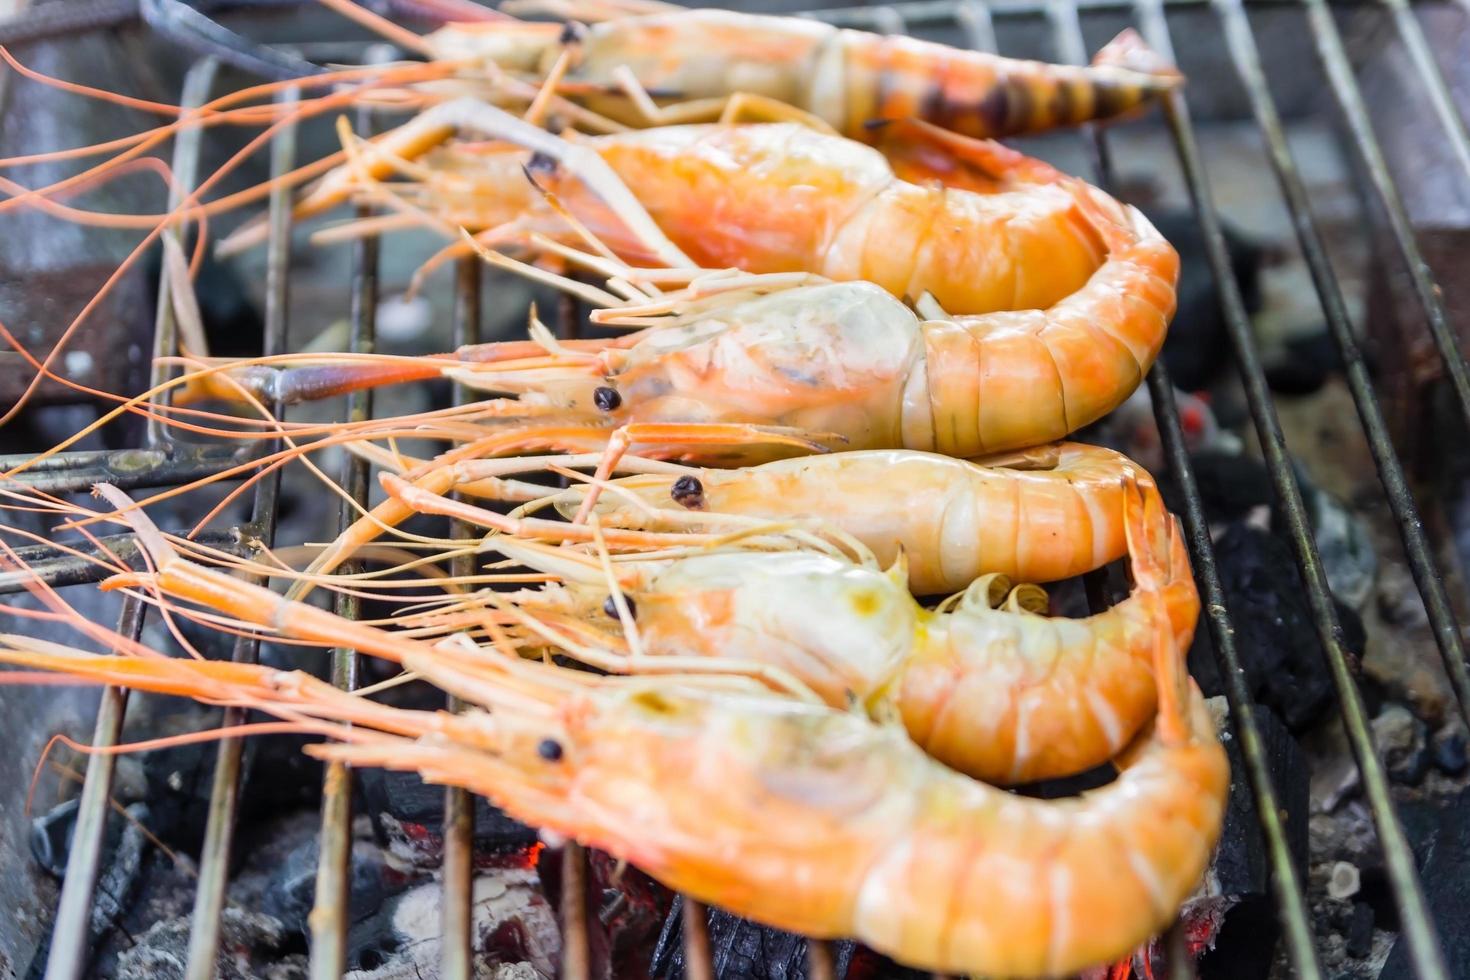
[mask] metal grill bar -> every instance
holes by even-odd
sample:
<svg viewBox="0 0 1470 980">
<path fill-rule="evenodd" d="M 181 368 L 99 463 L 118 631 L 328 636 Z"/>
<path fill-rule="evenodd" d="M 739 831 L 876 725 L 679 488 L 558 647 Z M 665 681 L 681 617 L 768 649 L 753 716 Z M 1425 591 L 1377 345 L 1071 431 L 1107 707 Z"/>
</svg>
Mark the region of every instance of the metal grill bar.
<svg viewBox="0 0 1470 980">
<path fill-rule="evenodd" d="M 329 762 L 324 775 L 320 851 L 314 908 L 309 919 L 312 933 L 310 972 L 314 980 L 335 980 L 345 972 L 347 920 L 350 885 L 349 869 L 352 844 L 352 798 L 350 769 L 342 762 Z M 378 295 L 379 239 L 376 234 L 359 237 L 353 245 L 349 353 L 372 353 L 375 347 L 375 327 Z M 345 461 L 342 484 L 350 500 L 343 500 L 340 516 L 340 529 L 345 530 L 358 518 L 368 499 L 368 461 L 349 454 Z M 344 690 L 357 688 L 359 656 L 350 648 L 332 650 L 331 683 Z M 372 389 L 364 389 L 348 396 L 348 422 L 363 422 L 372 415 Z M 349 619 L 359 618 L 360 602 L 356 596 L 338 592 L 335 601 L 335 613 Z M 359 132 L 369 131 L 370 117 L 366 109 L 359 114 Z M 356 561 L 342 564 L 342 573 L 351 575 L 361 570 Z M 369 218 L 372 209 L 359 206 L 358 218 Z"/>
<path fill-rule="evenodd" d="M 212 476 L 230 467 L 247 463 L 251 459 L 249 447 L 193 445 L 167 441 L 136 449 L 59 453 L 35 463 L 31 454 L 0 456 L 0 472 L 8 472 L 20 466 L 27 467 L 12 479 L 26 486 L 46 493 L 61 494 L 87 492 L 95 483 L 106 482 L 126 490 L 181 484 Z"/>
<path fill-rule="evenodd" d="M 1047 14 L 1053 28 L 1053 40 L 1057 60 L 1062 63 L 1085 64 L 1087 60 L 1085 40 L 1077 7 L 1067 0 L 1054 0 Z M 1097 125 L 1087 123 L 1079 127 L 1081 137 L 1092 159 L 1092 168 L 1097 179 L 1105 190 L 1111 191 L 1117 182 L 1107 143 Z M 1191 980 L 1194 974 L 1193 964 L 1188 955 L 1181 921 L 1177 918 L 1165 934 L 1165 965 L 1171 980 Z M 1160 428 L 1179 424 L 1177 416 L 1159 421 Z M 1161 361 L 1157 364 L 1160 379 L 1168 386 L 1166 370 Z M 1094 614 L 1108 604 L 1092 602 Z M 1193 486 L 1192 471 L 1188 481 Z"/>
<path fill-rule="evenodd" d="M 1023 0 L 986 5 L 974 0 L 918 0 L 887 6 L 814 13 L 829 22 L 905 30 L 909 24 L 957 23 L 975 48 L 994 49 L 993 17 L 1050 17 L 1062 60 L 1086 60 L 1078 11 L 1134 11 L 1152 45 L 1173 57 L 1164 9 L 1216 7 L 1264 136 L 1329 323 L 1343 353 L 1355 401 L 1463 709 L 1470 711 L 1461 643 L 1444 591 L 1345 314 L 1345 309 L 1284 137 L 1240 0 Z M 1223 240 L 1185 101 L 1176 95 L 1164 108 L 1205 239 L 1253 417 L 1283 511 L 1384 851 L 1404 934 L 1421 978 L 1447 975 L 1407 844 L 1367 731 L 1365 710 L 1352 679 L 1331 600 Z M 1166 456 L 1185 497 L 1185 522 L 1234 721 L 1271 858 L 1275 896 L 1293 966 L 1301 978 L 1319 977 L 1298 874 L 1292 865 L 1251 699 L 1245 686 L 1199 494 L 1167 376 L 1159 364 L 1147 378 Z M 1299 0 L 1307 10 L 1331 86 L 1369 170 L 1467 418 L 1466 370 L 1395 186 L 1382 157 L 1325 0 Z M 76 977 L 85 966 L 87 914 L 96 876 L 100 845 L 112 758 L 96 755 L 89 762 L 77 830 L 48 964 L 51 976 Z M 329 766 L 324 789 L 322 852 L 313 927 L 312 976 L 339 976 L 344 967 L 351 801 L 345 769 Z M 180 453 L 200 452 L 200 476 L 243 460 L 238 450 L 212 457 L 221 447 L 175 447 L 134 451 L 133 483 L 125 474 L 95 475 L 125 453 L 64 453 L 33 472 L 57 493 L 103 478 L 127 487 L 177 481 Z M 446 975 L 467 976 L 469 927 L 469 805 L 454 815 L 453 793 L 445 823 L 446 919 L 463 910 L 463 926 L 445 921 Z M 1406 0 L 1382 0 L 1388 5 L 1463 167 L 1467 161 L 1465 133 Z M 377 240 L 365 238 L 354 253 L 353 349 L 371 349 L 377 286 Z M 683 921 L 690 980 L 710 976 L 704 908 L 685 898 Z M 121 691 L 105 690 L 94 744 L 115 744 L 126 703 Z M 1087 137 L 1102 183 L 1111 182 L 1107 142 L 1090 129 Z M 342 686 L 354 686 L 355 656 L 336 650 L 332 678 Z M 206 842 L 200 877 L 214 864 L 222 875 L 229 831 L 222 828 L 224 845 Z M 129 600 L 119 632 L 136 636 L 141 630 L 145 607 Z M 207 900 L 202 880 L 194 928 L 218 919 L 218 900 Z M 349 467 L 346 481 L 357 503 L 365 501 L 366 467 Z M 469 287 L 461 270 L 457 327 L 468 325 Z M 237 788 L 237 771 L 212 797 L 210 817 Z M 1170 969 L 1188 969 L 1187 959 L 1177 955 L 1178 930 L 1170 934 Z M 570 846 L 565 858 L 574 875 L 586 874 L 581 856 Z M 352 416 L 365 417 L 371 407 L 367 397 L 353 396 Z M 811 968 L 823 969 L 824 946 L 812 943 Z M 585 908 L 568 925 L 585 936 Z M 343 597 L 338 612 L 354 615 L 356 603 Z M 200 947 L 217 946 L 217 932 Z"/>
<path fill-rule="evenodd" d="M 150 387 L 155 388 L 165 383 L 178 369 L 162 360 L 179 351 L 178 323 L 171 295 L 172 276 L 160 274 L 157 301 L 152 370 Z M 171 189 L 168 203 L 171 211 L 179 207 L 184 195 L 183 188 L 192 188 L 196 185 L 202 127 L 191 127 L 180 132 L 176 140 L 175 157 L 178 168 L 175 175 L 178 182 Z M 219 61 L 213 57 L 207 57 L 192 65 L 184 80 L 181 103 L 191 106 L 202 105 L 206 100 L 218 73 Z M 164 444 L 170 440 L 171 434 L 164 417 L 156 415 L 148 419 L 148 439 L 155 444 Z M 164 230 L 161 236 L 161 246 L 181 248 L 179 229 L 172 227 Z M 156 395 L 155 404 L 168 405 L 172 400 L 171 390 Z"/>
<path fill-rule="evenodd" d="M 75 980 L 83 975 L 91 956 L 90 928 L 91 910 L 100 866 L 115 763 L 114 754 L 89 754 L 63 885 L 48 950 L 46 973 L 48 980 Z M 127 691 L 107 685 L 103 690 L 94 727 L 93 746 L 106 748 L 118 744 L 128 702 Z M 194 184 L 200 132 L 193 129 L 182 132 L 175 141 L 172 169 L 177 178 L 170 191 L 168 202 L 170 209 L 176 208 Z M 211 58 L 193 65 L 185 77 L 180 108 L 194 109 L 205 101 L 216 67 Z M 95 462 L 107 463 L 104 454 L 86 454 L 79 467 L 63 457 L 51 458 L 54 492 L 71 492 L 74 488 L 65 486 L 68 477 L 73 479 Z M 130 595 L 123 600 L 118 633 L 135 641 L 140 637 L 149 606 Z M 171 450 L 173 446 L 150 427 L 145 454 Z M 169 274 L 166 265 L 162 273 L 157 328 L 164 326 Z M 175 350 L 159 348 L 155 342 L 155 353 L 172 354 Z"/>
<path fill-rule="evenodd" d="M 93 896 L 100 867 L 111 786 L 116 756 L 109 753 L 95 753 L 89 756 L 57 912 L 50 940 L 46 971 L 47 980 L 76 980 L 82 976 L 88 964 L 91 948 L 89 929 Z M 103 690 L 94 729 L 93 748 L 110 748 L 118 743 L 129 695 L 126 689 L 108 686 Z M 148 606 L 140 600 L 129 595 L 124 600 L 117 632 L 134 640 L 140 637 Z"/>
<path fill-rule="evenodd" d="M 1467 668 L 1461 630 L 1452 612 L 1442 579 L 1435 570 L 1432 551 L 1403 469 L 1396 454 L 1362 354 L 1353 335 L 1341 289 L 1329 261 L 1302 182 L 1285 139 L 1284 131 L 1269 90 L 1245 13 L 1236 0 L 1223 0 L 1219 7 L 1226 26 L 1226 35 L 1238 72 L 1246 86 L 1257 122 L 1265 136 L 1272 166 L 1278 178 L 1333 338 L 1344 363 L 1346 378 L 1365 429 L 1365 434 L 1399 528 L 1408 559 L 1464 717 L 1470 720 L 1470 672 Z"/>
<path fill-rule="evenodd" d="M 103 548 L 130 566 L 141 568 L 143 563 L 137 540 L 132 534 L 98 536 L 97 541 L 102 547 L 89 545 L 73 547 L 83 558 L 63 551 L 52 545 L 40 545 L 14 549 L 16 558 L 29 570 L 0 572 L 0 595 L 26 592 L 26 582 L 40 581 L 54 588 L 100 581 L 110 573 L 96 562 L 103 557 Z M 202 531 L 190 540 L 227 553 L 242 556 L 249 553 L 234 531 Z"/>
<path fill-rule="evenodd" d="M 474 797 L 465 790 L 450 786 L 446 791 L 443 822 L 443 852 L 442 967 L 445 980 L 469 980 L 473 968 L 472 922 Z M 479 343 L 481 331 L 481 264 L 477 256 L 460 260 L 456 267 L 456 297 L 454 313 L 454 343 L 457 347 Z M 474 555 L 468 553 L 455 557 L 450 564 L 455 577 L 475 574 L 477 562 Z M 470 541 L 478 536 L 473 525 L 456 519 L 451 522 L 451 537 Z M 454 403 L 460 405 L 475 400 L 476 394 L 464 384 L 454 385 Z M 462 710 L 464 703 L 450 695 L 447 704 L 450 711 Z"/>
<path fill-rule="evenodd" d="M 1408 0 L 1384 0 L 1393 17 L 1396 28 L 1429 95 L 1430 100 L 1462 169 L 1470 177 L 1470 138 L 1463 117 L 1455 107 L 1452 94 L 1427 42 L 1422 28 Z"/>
<path fill-rule="evenodd" d="M 1304 0 L 1312 33 L 1329 80 L 1331 90 L 1351 133 L 1354 146 L 1368 170 L 1377 197 L 1387 216 L 1394 241 L 1403 259 L 1466 424 L 1470 426 L 1470 372 L 1448 320 L 1439 289 L 1418 247 L 1404 203 L 1379 147 L 1331 11 L 1324 0 Z"/>
<path fill-rule="evenodd" d="M 222 739 L 218 748 L 191 923 L 186 970 L 187 980 L 208 980 L 215 975 L 220 931 L 220 918 L 226 890 L 240 784 L 243 738 Z M 288 351 L 288 307 L 291 217 L 291 191 L 281 186 L 270 195 L 265 316 L 264 354 L 268 356 Z M 278 467 L 264 474 L 256 485 L 249 528 L 265 549 L 273 548 L 277 522 L 281 472 Z M 274 179 L 292 170 L 296 154 L 296 129 L 293 125 L 284 127 L 271 143 L 271 174 Z M 260 641 L 252 636 L 240 636 L 233 647 L 234 662 L 256 663 Z M 233 706 L 226 710 L 221 726 L 229 729 L 246 721 L 247 711 Z M 289 109 L 298 102 L 299 90 L 289 89 L 276 101 Z M 271 406 L 273 417 L 283 418 L 284 406 L 279 401 Z M 251 578 L 256 585 L 266 585 L 266 578 L 258 576 Z M 278 440 L 267 445 L 266 452 L 274 452 L 279 446 Z"/>
<path fill-rule="evenodd" d="M 1204 236 L 1208 257 L 1219 291 L 1228 329 L 1237 356 L 1249 407 L 1307 593 L 1318 635 L 1325 652 L 1351 747 L 1382 846 L 1390 884 L 1418 974 L 1425 978 L 1447 977 L 1447 970 L 1413 861 L 1413 855 L 1392 804 L 1385 772 L 1374 750 L 1365 707 L 1349 667 L 1349 656 L 1341 644 L 1341 629 L 1265 379 L 1238 284 L 1233 275 L 1209 185 L 1198 150 L 1186 101 L 1176 92 L 1163 105 Z M 1159 51 L 1172 58 L 1173 48 L 1165 18 L 1157 0 L 1139 0 L 1137 7 L 1147 40 Z"/>
</svg>

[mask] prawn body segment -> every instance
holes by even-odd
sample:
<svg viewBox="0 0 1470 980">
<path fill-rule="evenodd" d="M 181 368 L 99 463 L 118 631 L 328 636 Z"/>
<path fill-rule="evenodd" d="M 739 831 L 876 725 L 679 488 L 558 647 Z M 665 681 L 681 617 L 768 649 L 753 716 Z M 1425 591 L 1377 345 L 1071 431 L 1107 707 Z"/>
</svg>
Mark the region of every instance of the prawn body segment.
<svg viewBox="0 0 1470 980">
<path fill-rule="evenodd" d="M 874 285 L 854 282 L 803 287 L 752 299 L 729 311 L 649 332 L 628 350 L 608 350 L 604 356 L 543 374 L 470 364 L 446 371 L 455 380 L 481 389 L 533 396 L 566 409 L 602 418 L 614 423 L 737 423 L 768 424 L 843 437 L 830 449 L 890 446 L 902 438 L 898 430 L 903 388 L 923 356 L 917 320 L 905 306 Z M 609 390 L 616 392 L 617 408 L 599 410 L 595 402 Z"/>
<path fill-rule="evenodd" d="M 1190 740 L 1177 746 L 1149 736 L 1120 761 L 1125 770 L 1116 782 L 1072 801 L 1025 799 L 965 778 L 928 758 L 900 732 L 836 710 L 774 698 L 712 694 L 670 686 L 572 697 L 561 709 L 562 723 L 542 722 L 542 736 L 559 746 L 558 761 L 549 763 L 526 737 L 524 751 L 500 755 L 496 767 L 414 765 L 430 780 L 467 785 L 517 817 L 629 860 L 670 887 L 748 918 L 818 938 L 851 937 L 916 968 L 1019 977 L 1058 976 L 1121 957 L 1167 925 L 1204 872 L 1219 830 L 1229 770 L 1198 692 L 1188 700 Z M 317 754 L 408 769 L 389 753 L 344 748 L 319 749 Z"/>
<path fill-rule="evenodd" d="M 871 121 L 919 118 L 972 137 L 1000 137 L 1127 115 L 1180 84 L 1178 73 L 1151 52 L 1129 31 L 1104 48 L 1091 66 L 1068 66 L 1008 58 L 924 41 L 838 28 L 812 20 L 719 10 L 681 10 L 617 18 L 592 25 L 577 41 L 577 57 L 565 90 L 594 110 L 633 126 L 654 122 L 624 95 L 627 77 L 659 101 L 679 100 L 663 114 L 717 116 L 726 98 L 739 94 L 761 96 L 807 110 L 850 138 L 863 138 Z M 561 52 L 556 32 L 541 24 L 451 24 L 425 37 L 438 56 L 451 59 L 482 58 L 504 69 L 547 75 Z"/>
<path fill-rule="evenodd" d="M 666 561 L 619 563 L 624 575 L 640 578 L 623 586 L 636 604 L 639 643 L 652 657 L 705 657 L 769 665 L 799 679 L 834 708 L 855 702 L 879 717 L 898 715 L 912 738 L 937 760 L 979 779 L 1008 784 L 1075 774 L 1114 757 L 1156 712 L 1154 662 L 1157 646 L 1188 647 L 1200 607 L 1180 533 L 1155 493 L 1129 488 L 1121 501 L 1135 588 L 1126 600 L 1084 620 L 1043 617 L 1017 608 L 991 608 L 1007 591 L 993 574 L 977 581 L 948 611 L 926 612 L 909 594 L 902 562 L 885 572 L 832 556 L 806 552 L 724 550 Z M 569 603 L 554 591 L 549 606 L 585 616 L 603 603 L 596 573 L 579 574 L 544 553 L 491 537 L 486 546 L 551 574 L 571 574 Z M 544 601 L 533 595 L 522 600 L 531 615 Z"/>
<path fill-rule="evenodd" d="M 905 398 L 905 445 L 956 456 L 967 456 L 1027 447 L 1061 438 L 1095 421 L 1121 404 L 1139 385 L 1161 349 L 1175 309 L 1179 261 L 1177 253 L 1136 209 L 1128 209 L 1127 226 L 1108 228 L 1115 247 L 1083 288 L 1046 310 L 1004 311 L 924 323 L 925 373 L 915 377 Z"/>
<path fill-rule="evenodd" d="M 626 184 L 662 230 L 697 263 L 710 268 L 737 267 L 752 273 L 806 271 L 837 280 L 867 280 L 900 297 L 931 293 L 946 310 L 963 313 L 1047 307 L 1081 288 L 1103 259 L 1103 244 L 1067 187 L 1026 182 L 1009 183 L 989 194 L 913 184 L 896 179 L 889 164 L 877 150 L 794 123 L 736 126 L 676 126 L 587 140 Z"/>
<path fill-rule="evenodd" d="M 1073 442 L 1034 450 L 1035 468 L 1021 469 L 1027 458 L 961 460 L 914 450 L 875 450 L 793 458 L 738 470 L 705 469 L 700 472 L 701 497 L 694 512 L 674 497 L 675 476 L 640 475 L 618 481 L 619 490 L 636 495 L 641 507 L 630 506 L 619 497 L 603 496 L 596 511 L 607 526 L 660 528 L 660 513 L 675 512 L 687 527 L 716 529 L 719 515 L 823 522 L 857 538 L 885 568 L 905 556 L 911 590 L 919 596 L 959 592 L 980 576 L 997 572 L 1015 581 L 1050 582 L 1083 574 L 1124 556 L 1126 550 L 1122 477 L 1132 462 L 1112 450 Z M 556 505 L 568 517 L 576 512 L 586 491 L 575 488 L 558 497 Z M 1138 479 L 1145 494 L 1157 494 L 1150 479 L 1144 474 Z"/>
</svg>

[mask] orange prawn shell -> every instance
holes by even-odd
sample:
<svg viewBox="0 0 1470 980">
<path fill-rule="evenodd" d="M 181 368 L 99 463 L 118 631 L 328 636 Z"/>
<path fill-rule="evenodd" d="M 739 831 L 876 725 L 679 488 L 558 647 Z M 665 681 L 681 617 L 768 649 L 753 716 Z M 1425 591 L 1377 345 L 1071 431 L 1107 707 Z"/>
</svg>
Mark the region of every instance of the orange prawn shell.
<svg viewBox="0 0 1470 980">
<path fill-rule="evenodd" d="M 902 388 L 917 366 L 922 347 L 917 320 L 898 301 L 870 284 L 844 283 L 761 297 L 743 306 L 740 320 L 732 322 L 713 314 L 688 328 L 657 332 L 617 361 L 611 377 L 627 407 L 621 421 L 762 421 L 820 433 L 836 433 L 845 439 L 833 449 L 894 445 L 900 438 Z"/>
<path fill-rule="evenodd" d="M 701 265 L 761 272 L 813 271 L 837 280 L 870 280 L 899 298 L 929 292 L 950 312 L 962 313 L 1049 306 L 1081 287 L 1103 259 L 1102 243 L 1067 188 L 1032 184 L 991 194 L 897 181 L 887 161 L 875 150 L 791 124 L 726 127 L 672 127 L 588 141 L 624 181 L 671 240 Z"/>
<path fill-rule="evenodd" d="M 737 470 L 703 469 L 703 511 L 779 520 L 808 519 L 829 522 L 864 542 L 882 566 L 891 566 L 903 551 L 913 592 L 921 595 L 959 592 L 983 573 L 1001 573 L 1015 581 L 1048 582 L 1080 575 L 1125 555 L 1121 477 L 1132 462 L 1111 450 L 1074 443 L 1060 443 L 1052 468 L 1018 469 L 982 460 L 961 460 L 913 450 L 874 450 L 803 457 Z M 684 510 L 669 497 L 673 477 L 640 476 L 619 482 L 620 489 L 641 499 L 644 508 L 629 508 L 604 495 L 599 514 L 609 526 L 632 527 L 657 526 L 657 510 Z M 573 493 L 557 505 L 568 516 L 579 506 L 580 494 Z M 1140 485 L 1150 494 L 1157 492 L 1147 474 L 1139 474 Z M 894 486 L 902 487 L 901 501 L 892 494 Z"/>
</svg>

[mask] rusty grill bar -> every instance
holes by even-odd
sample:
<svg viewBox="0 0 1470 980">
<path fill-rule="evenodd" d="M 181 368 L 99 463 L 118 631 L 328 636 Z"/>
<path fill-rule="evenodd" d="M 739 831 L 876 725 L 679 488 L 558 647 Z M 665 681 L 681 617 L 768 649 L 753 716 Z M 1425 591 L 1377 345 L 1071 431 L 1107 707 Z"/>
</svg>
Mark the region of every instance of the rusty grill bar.
<svg viewBox="0 0 1470 980">
<path fill-rule="evenodd" d="M 1173 53 L 1166 10 L 1212 8 L 1247 96 L 1344 369 L 1360 420 L 1463 715 L 1470 721 L 1470 682 L 1462 636 L 1386 423 L 1265 76 L 1244 0 L 913 0 L 885 6 L 808 11 L 805 15 L 843 25 L 903 34 L 915 26 L 954 25 L 965 44 L 994 51 L 996 19 L 1045 18 L 1051 25 L 1054 58 L 1075 64 L 1086 59 L 1080 14 L 1090 11 L 1129 12 L 1149 43 L 1168 57 Z M 1248 402 L 1314 618 L 1384 855 L 1390 886 L 1416 973 L 1430 980 L 1449 976 L 1413 859 L 1370 737 L 1366 710 L 1353 678 L 1333 604 L 1229 257 L 1185 97 L 1177 92 L 1162 107 L 1206 246 Z M 1184 496 L 1184 522 L 1226 693 L 1268 851 L 1276 908 L 1293 971 L 1306 980 L 1321 978 L 1302 883 L 1289 851 L 1277 793 L 1270 780 L 1261 733 L 1245 681 L 1197 483 L 1189 461 L 1172 387 L 1161 362 L 1147 378 L 1167 463 Z M 1327 0 L 1270 0 L 1304 10 L 1325 76 L 1407 269 L 1462 414 L 1470 422 L 1470 374 L 1380 148 Z M 133 487 L 176 485 L 248 460 L 232 448 L 175 443 L 161 427 L 151 427 L 144 449 L 57 454 L 22 479 L 51 492 L 80 491 L 99 479 Z M 46 973 L 67 980 L 82 975 L 89 954 L 86 935 L 109 793 L 112 756 L 90 756 Z M 317 899 L 312 916 L 312 976 L 335 977 L 344 971 L 351 812 L 350 782 L 344 769 L 327 767 Z M 188 977 L 212 975 L 239 779 L 239 740 L 221 742 L 191 931 Z M 463 791 L 449 790 L 445 816 L 443 977 L 466 980 L 472 973 L 472 799 Z M 1408 0 L 1382 0 L 1460 165 L 1470 179 L 1470 140 Z M 286 350 L 290 228 L 286 194 L 272 196 L 267 288 L 266 352 Z M 588 975 L 584 881 L 586 855 L 570 844 L 563 854 L 564 977 L 580 980 Z M 368 237 L 355 246 L 351 295 L 352 349 L 371 350 L 377 295 L 378 241 Z M 455 273 L 455 343 L 473 343 L 481 330 L 481 269 L 467 261 Z M 704 907 L 686 898 L 681 901 L 685 952 L 690 980 L 714 976 Z M 279 474 L 256 485 L 252 522 L 241 531 L 268 545 L 274 535 Z M 110 688 L 103 692 L 93 743 L 115 744 L 127 705 L 125 692 Z M 55 585 L 95 580 L 96 575 L 65 556 L 27 550 Z M 1088 125 L 1080 135 L 1101 185 L 1114 181 L 1106 134 Z M 185 85 L 186 106 L 206 100 L 215 66 L 208 58 L 192 68 Z M 175 148 L 174 172 L 190 176 L 198 164 L 198 130 L 186 131 Z M 295 154 L 295 130 L 287 129 L 272 144 L 272 175 L 290 170 Z M 827 944 L 809 944 L 809 977 L 833 978 L 834 962 Z M 142 629 L 147 607 L 128 600 L 118 631 L 135 638 Z M 355 685 L 354 655 L 335 651 L 332 674 L 339 687 Z M 1170 977 L 1190 975 L 1177 928 L 1168 941 Z M 174 354 L 174 328 L 163 301 L 156 333 L 159 353 Z M 346 485 L 358 506 L 366 499 L 366 469 L 350 462 Z M 243 639 L 234 646 L 235 660 L 252 660 L 259 644 Z M 354 396 L 348 411 L 357 418 L 371 411 L 368 396 Z M 471 557 L 456 559 L 455 574 L 473 570 Z M 0 592 L 18 590 L 18 583 L 0 576 Z M 354 615 L 355 602 L 342 598 L 338 611 Z M 24 461 L 0 457 L 0 469 Z M 356 515 L 344 501 L 343 520 Z"/>
</svg>

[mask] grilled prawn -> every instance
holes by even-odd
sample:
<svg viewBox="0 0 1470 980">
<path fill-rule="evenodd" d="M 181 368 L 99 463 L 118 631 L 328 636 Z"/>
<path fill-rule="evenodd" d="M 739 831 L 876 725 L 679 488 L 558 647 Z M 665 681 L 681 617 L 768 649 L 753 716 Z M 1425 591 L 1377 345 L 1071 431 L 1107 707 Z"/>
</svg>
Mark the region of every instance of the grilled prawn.
<svg viewBox="0 0 1470 980">
<path fill-rule="evenodd" d="M 635 126 L 714 120 L 736 100 L 754 99 L 797 107 L 852 138 L 865 139 L 874 120 L 917 118 L 975 137 L 1000 137 L 1128 115 L 1180 84 L 1180 75 L 1130 30 L 1121 34 L 1084 67 L 1015 59 L 914 39 L 839 28 L 809 19 L 645 3 L 618 5 L 579 2 L 533 3 L 503 5 L 502 10 L 549 12 L 570 21 L 597 22 L 588 28 L 502 19 L 449 23 L 415 44 L 434 60 L 481 63 L 495 78 L 508 71 L 525 83 L 549 79 L 559 94 L 619 123 Z M 346 0 L 335 0 L 330 5 L 362 17 Z"/>
<path fill-rule="evenodd" d="M 616 479 L 595 509 L 604 527 L 729 533 L 759 521 L 831 526 L 859 541 L 883 567 L 904 558 L 910 590 L 919 596 L 960 592 L 982 575 L 999 574 L 1020 582 L 1049 582 L 1081 575 L 1122 557 L 1126 549 L 1122 478 L 1132 470 L 1145 494 L 1156 494 L 1151 479 L 1120 453 L 1101 447 L 1068 442 L 997 456 L 962 460 L 914 450 L 855 451 L 793 458 L 737 469 L 671 467 L 666 471 Z M 486 497 L 554 505 L 567 518 L 579 511 L 589 488 L 580 484 L 549 498 L 545 488 L 504 481 L 515 470 L 547 465 L 545 457 L 529 461 L 499 460 L 456 464 L 462 488 Z"/>
<path fill-rule="evenodd" d="M 138 527 L 156 571 L 124 577 L 294 635 L 385 657 L 489 712 L 416 712 L 377 704 L 302 675 L 250 665 L 136 656 L 94 656 L 9 636 L 0 641 L 0 662 L 96 681 L 254 707 L 283 718 L 295 730 L 331 736 L 336 742 L 307 749 L 318 757 L 405 770 L 482 793 L 515 817 L 627 859 L 674 889 L 773 926 L 819 937 L 850 936 L 915 968 L 1026 977 L 1056 976 L 1121 958 L 1167 924 L 1203 875 L 1222 823 L 1229 769 L 1209 712 L 1183 672 L 1182 654 L 1168 629 L 1155 632 L 1158 722 L 1119 757 L 1117 781 L 1072 800 L 1030 800 L 975 782 L 928 758 L 900 731 L 846 712 L 740 687 L 721 688 L 673 678 L 603 678 L 448 645 L 433 646 L 293 603 L 182 559 L 151 528 Z"/>
<path fill-rule="evenodd" d="M 1074 774 L 1111 759 L 1155 712 L 1151 655 L 1161 629 L 1172 643 L 1188 647 L 1200 606 L 1181 535 L 1151 487 L 1146 494 L 1126 470 L 1117 493 L 1135 588 L 1126 600 L 1085 620 L 1039 617 L 1015 601 L 991 608 L 1007 592 L 1003 577 L 988 573 L 937 612 L 926 612 L 911 596 L 902 559 L 886 572 L 839 557 L 803 551 L 718 550 L 670 560 L 625 557 L 613 566 L 617 588 L 626 595 L 628 670 L 654 664 L 659 656 L 762 663 L 796 679 L 834 707 L 857 701 L 878 717 L 899 716 L 915 741 L 937 759 L 963 772 L 992 782 L 1015 783 Z M 561 548 L 532 545 L 509 535 L 491 535 L 483 544 L 534 569 L 564 577 L 568 587 L 518 595 L 523 622 L 556 647 L 574 653 L 593 634 L 597 650 L 620 641 L 592 624 L 619 612 L 598 559 Z M 507 526 L 505 517 L 415 491 L 401 480 L 385 475 L 388 491 L 409 506 L 498 528 Z M 540 533 L 553 537 L 565 526 L 547 523 Z"/>
</svg>

